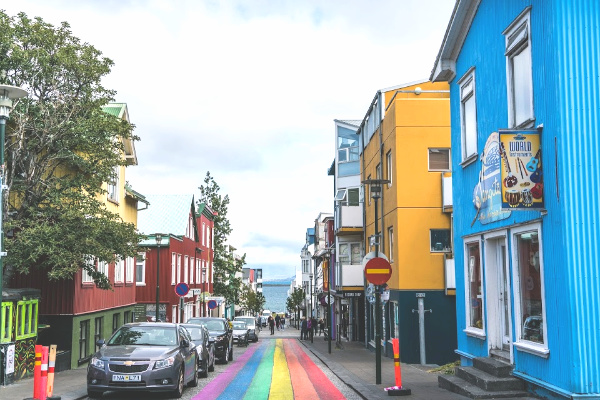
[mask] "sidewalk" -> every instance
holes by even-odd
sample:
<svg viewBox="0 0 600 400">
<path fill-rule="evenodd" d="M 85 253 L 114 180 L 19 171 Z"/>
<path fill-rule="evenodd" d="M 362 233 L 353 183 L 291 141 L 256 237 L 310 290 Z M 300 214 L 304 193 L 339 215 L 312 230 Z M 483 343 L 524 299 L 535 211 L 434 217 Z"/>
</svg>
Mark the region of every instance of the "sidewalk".
<svg viewBox="0 0 600 400">
<path fill-rule="evenodd" d="M 390 399 L 396 397 L 388 395 L 384 388 L 395 386 L 395 375 L 393 359 L 382 356 L 381 363 L 381 378 L 382 384 L 376 385 L 376 374 L 375 353 L 365 348 L 364 343 L 358 342 L 342 342 L 344 349 L 337 349 L 335 341 L 331 341 L 331 354 L 329 354 L 328 345 L 323 336 L 315 336 L 312 344 L 309 340 L 299 341 L 303 345 L 332 370 L 334 374 L 360 394 L 364 399 Z M 466 400 L 466 397 L 438 388 L 437 373 L 427 373 L 428 367 L 401 363 L 402 386 L 411 390 L 411 394 L 403 398 L 414 400 Z"/>
<path fill-rule="evenodd" d="M 63 400 L 77 400 L 87 398 L 86 378 L 87 374 L 87 367 L 82 368 L 62 371 L 55 374 L 53 397 L 59 397 Z M 13 400 L 20 400 L 33 398 L 33 378 L 26 378 L 6 386 L 0 386 L 0 399 Z"/>
</svg>

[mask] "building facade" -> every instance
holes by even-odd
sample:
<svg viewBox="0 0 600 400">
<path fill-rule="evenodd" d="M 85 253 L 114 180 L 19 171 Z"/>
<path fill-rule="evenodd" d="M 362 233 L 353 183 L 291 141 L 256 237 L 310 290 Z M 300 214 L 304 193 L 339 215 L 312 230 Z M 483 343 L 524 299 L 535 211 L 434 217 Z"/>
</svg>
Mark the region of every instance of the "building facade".
<svg viewBox="0 0 600 400">
<path fill-rule="evenodd" d="M 600 235 L 600 218 L 597 191 L 600 160 L 597 156 L 599 121 L 598 106 L 599 68 L 598 63 L 600 6 L 596 1 L 462 1 L 457 2 L 432 72 L 432 80 L 449 83 L 451 92 L 454 208 L 461 217 L 454 220 L 456 273 L 458 353 L 464 366 L 469 366 L 479 357 L 501 359 L 512 366 L 512 375 L 524 380 L 531 391 L 553 398 L 600 399 L 600 320 L 597 312 L 600 301 L 600 267 L 597 239 Z"/>
</svg>

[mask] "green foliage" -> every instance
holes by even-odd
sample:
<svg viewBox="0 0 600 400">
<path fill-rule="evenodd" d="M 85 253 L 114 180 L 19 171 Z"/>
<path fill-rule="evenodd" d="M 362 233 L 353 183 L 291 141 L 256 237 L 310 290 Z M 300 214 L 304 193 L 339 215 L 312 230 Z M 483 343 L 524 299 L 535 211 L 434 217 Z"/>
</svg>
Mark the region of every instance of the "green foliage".
<svg viewBox="0 0 600 400">
<path fill-rule="evenodd" d="M 226 244 L 229 235 L 232 231 L 227 215 L 228 207 L 230 201 L 228 195 L 222 196 L 219 192 L 220 188 L 212 176 L 207 171 L 204 181 L 204 185 L 199 186 L 200 192 L 200 198 L 198 202 L 207 204 L 216 214 L 214 218 L 213 241 L 214 255 L 213 262 L 214 272 L 213 270 L 214 279 L 213 290 L 215 295 L 219 296 L 223 296 L 228 304 L 236 304 L 239 299 L 241 282 L 241 278 L 237 278 L 236 274 L 242 271 L 242 268 L 245 263 L 245 254 L 240 258 L 236 258 L 233 253 L 234 249 L 230 246 Z"/>
<path fill-rule="evenodd" d="M 305 291 L 301 288 L 295 287 L 293 291 L 290 296 L 286 299 L 286 306 L 287 310 L 291 312 L 295 312 L 298 314 L 296 320 L 297 322 L 299 319 L 299 313 L 300 307 L 304 304 L 305 296 L 306 296 Z"/>
<path fill-rule="evenodd" d="M 256 313 L 260 313 L 264 308 L 266 300 L 261 292 L 256 292 L 252 290 L 249 286 L 243 286 L 240 294 L 239 301 L 239 305 L 245 310 L 251 313 L 251 315 L 255 315 Z"/>
<path fill-rule="evenodd" d="M 4 241 L 7 251 L 6 264 L 19 273 L 26 273 L 33 269 L 47 270 L 49 279 L 71 278 L 80 268 L 87 268 L 101 288 L 109 288 L 110 284 L 104 276 L 95 272 L 86 261 L 94 258 L 108 262 L 135 256 L 140 238 L 133 224 L 124 222 L 120 216 L 109 211 L 102 200 L 102 184 L 110 180 L 116 166 L 125 165 L 123 139 L 138 140 L 133 133 L 134 126 L 102 111 L 102 107 L 113 100 L 115 92 L 102 86 L 101 79 L 110 73 L 113 62 L 92 46 L 73 36 L 67 22 L 56 28 L 39 18 L 30 19 L 23 12 L 11 18 L 0 10 L 0 83 L 18 86 L 28 90 L 29 96 L 15 103 L 6 130 L 6 181 L 11 194 L 4 199 L 5 230 L 14 233 L 13 239 Z"/>
</svg>

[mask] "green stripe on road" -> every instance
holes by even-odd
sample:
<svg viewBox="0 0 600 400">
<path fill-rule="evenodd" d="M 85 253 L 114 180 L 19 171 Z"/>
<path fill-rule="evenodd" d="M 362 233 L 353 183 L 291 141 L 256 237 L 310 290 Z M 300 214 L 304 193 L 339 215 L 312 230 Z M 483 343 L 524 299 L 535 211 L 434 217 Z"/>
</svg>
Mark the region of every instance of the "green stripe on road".
<svg viewBox="0 0 600 400">
<path fill-rule="evenodd" d="M 269 346 L 265 351 L 264 356 L 246 393 L 243 400 L 268 400 L 271 384 L 274 361 L 275 340 L 271 340 Z"/>
</svg>

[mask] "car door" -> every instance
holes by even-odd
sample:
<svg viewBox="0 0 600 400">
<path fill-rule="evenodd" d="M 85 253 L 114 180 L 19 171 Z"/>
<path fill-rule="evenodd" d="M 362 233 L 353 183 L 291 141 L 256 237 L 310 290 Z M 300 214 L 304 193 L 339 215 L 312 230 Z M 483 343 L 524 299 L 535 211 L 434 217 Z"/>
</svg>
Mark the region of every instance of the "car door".
<svg viewBox="0 0 600 400">
<path fill-rule="evenodd" d="M 178 327 L 179 340 L 180 346 L 180 351 L 182 355 L 184 364 L 185 374 L 185 382 L 189 381 L 194 378 L 195 368 L 195 346 L 191 340 L 188 332 L 182 327 Z M 183 341 L 187 342 L 187 346 L 182 346 Z"/>
</svg>

